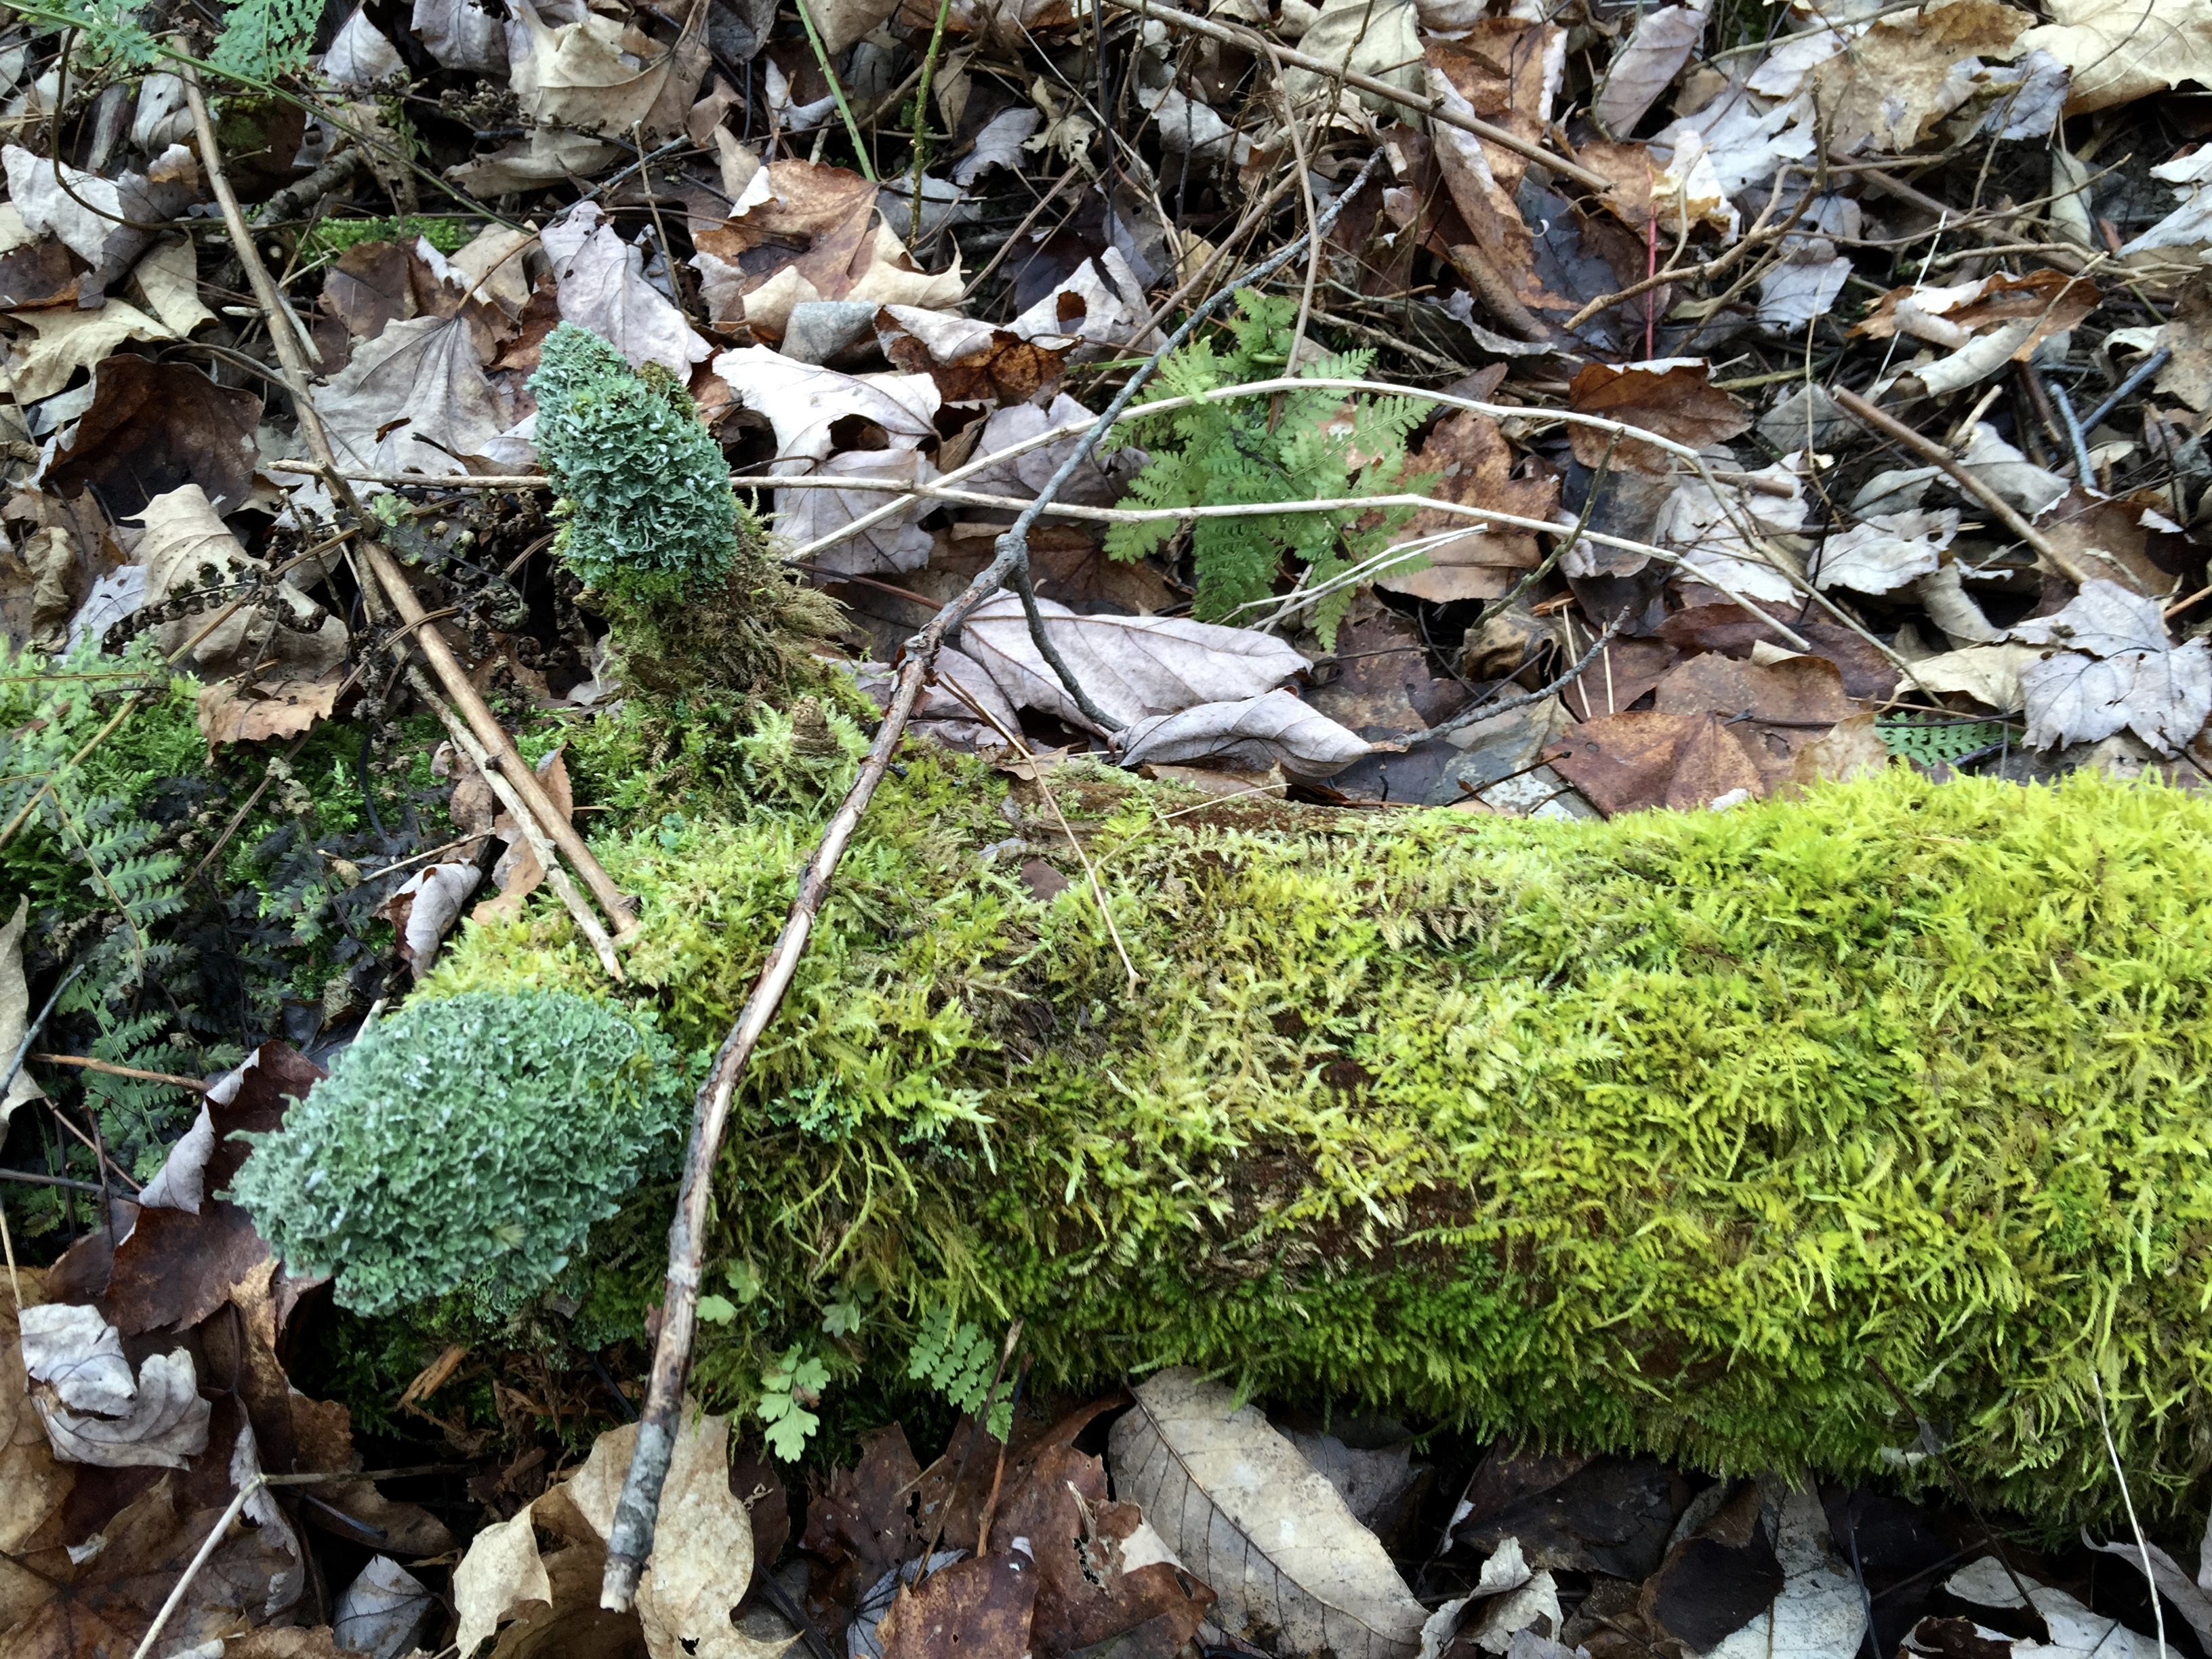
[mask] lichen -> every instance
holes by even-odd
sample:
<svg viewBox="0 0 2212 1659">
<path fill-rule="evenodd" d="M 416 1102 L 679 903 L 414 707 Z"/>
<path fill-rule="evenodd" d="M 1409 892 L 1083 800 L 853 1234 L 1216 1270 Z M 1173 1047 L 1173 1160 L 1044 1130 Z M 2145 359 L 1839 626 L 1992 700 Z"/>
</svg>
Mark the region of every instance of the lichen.
<svg viewBox="0 0 2212 1659">
<path fill-rule="evenodd" d="M 606 340 L 574 324 L 562 324 L 548 336 L 531 386 L 538 401 L 535 441 L 569 517 L 555 549 L 588 585 L 640 602 L 688 598 L 715 590 L 738 557 L 738 513 L 721 452 L 698 418 L 684 385 L 657 364 L 638 373 Z"/>
<path fill-rule="evenodd" d="M 596 1223 L 611 1216 L 655 1158 L 670 1152 L 685 1097 L 682 1068 L 650 1024 L 593 997 L 556 992 L 413 999 L 402 1012 L 369 1027 L 275 1132 L 257 1135 L 232 1195 L 294 1271 L 335 1276 L 337 1299 L 358 1312 L 376 1315 L 467 1290 L 489 1310 L 509 1310 L 555 1279 Z"/>
<path fill-rule="evenodd" d="M 1951 1457 L 1993 1494 L 2062 1527 L 2113 1503 L 2089 1378 L 2100 1375 L 2138 1502 L 2171 1510 L 2212 1458 L 2212 1251 L 2205 1093 L 2212 1066 L 2212 805 L 2179 792 L 2079 776 L 2051 789 L 1966 779 L 1936 787 L 1901 769 L 1790 802 L 1569 825 L 1427 814 L 1303 817 L 1274 805 L 1201 806 L 1075 763 L 1056 773 L 1138 974 L 1133 993 L 1086 884 L 1045 814 L 1030 833 L 1077 878 L 1047 904 L 983 848 L 1006 837 L 1002 781 L 975 763 L 921 753 L 888 782 L 844 863 L 785 1009 L 755 1055 L 720 1167 L 710 1272 L 738 1267 L 763 1287 L 744 1318 L 702 1336 L 699 1385 L 727 1401 L 757 1390 L 761 1365 L 864 1284 L 881 1328 L 855 1362 L 886 1372 L 904 1355 L 901 1322 L 941 1306 L 998 1328 L 1017 1316 L 1045 1376 L 1075 1384 L 1184 1362 L 1298 1397 L 1365 1402 L 1480 1429 L 1658 1451 L 1711 1468 L 1865 1475 L 1916 1438 L 1884 1376 L 1952 1437 Z M 679 1044 L 710 1050 L 750 988 L 817 832 L 810 817 L 763 815 L 609 837 L 600 854 L 645 912 L 627 970 Z M 471 932 L 434 978 L 441 990 L 595 984 L 596 969 L 556 909 Z"/>
</svg>

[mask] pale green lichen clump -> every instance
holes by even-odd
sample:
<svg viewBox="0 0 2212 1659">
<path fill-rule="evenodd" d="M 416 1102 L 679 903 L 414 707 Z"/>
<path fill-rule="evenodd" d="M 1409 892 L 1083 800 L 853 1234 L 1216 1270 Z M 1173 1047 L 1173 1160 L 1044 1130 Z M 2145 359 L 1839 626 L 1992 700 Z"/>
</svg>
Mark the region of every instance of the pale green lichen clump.
<svg viewBox="0 0 2212 1659">
<path fill-rule="evenodd" d="M 2212 1455 L 2212 803 L 2083 775 L 2051 789 L 1969 780 L 1934 787 L 1902 769 L 1792 801 L 1574 825 L 1412 813 L 1384 819 L 1190 801 L 1073 763 L 1055 772 L 1139 974 L 1133 994 L 1084 879 L 1040 904 L 1013 868 L 977 856 L 1006 835 L 1000 781 L 977 763 L 922 752 L 887 783 L 844 865 L 784 1012 L 756 1054 L 720 1170 L 709 1277 L 755 1288 L 738 1320 L 704 1334 L 699 1384 L 726 1401 L 749 1398 L 773 1357 L 817 1334 L 833 1301 L 877 1310 L 831 1366 L 896 1366 L 921 1316 L 943 1307 L 997 1331 L 1018 1316 L 1044 1376 L 1084 1384 L 1175 1362 L 1223 1371 L 1253 1392 L 1378 1406 L 1494 1431 L 1662 1452 L 1707 1468 L 1866 1475 L 1917 1438 L 1875 1366 L 1952 1437 L 1950 1455 L 1987 1492 L 2063 1527 L 2115 1501 L 2089 1382 L 2099 1372 L 2138 1504 L 2171 1510 Z M 643 934 L 625 967 L 687 1049 L 710 1050 L 750 986 L 816 831 L 805 819 L 763 814 L 741 823 L 663 825 L 600 847 L 615 879 L 644 897 Z M 472 930 L 434 978 L 447 989 L 595 984 L 598 969 L 555 906 L 517 925 Z"/>
<path fill-rule="evenodd" d="M 637 373 L 608 342 L 574 324 L 561 324 L 547 338 L 531 387 L 539 402 L 535 435 L 541 459 L 571 515 L 556 550 L 587 585 L 639 602 L 694 597 L 717 589 L 738 556 L 738 512 L 721 450 L 699 420 L 684 383 L 657 364 Z"/>
<path fill-rule="evenodd" d="M 258 1136 L 232 1194 L 292 1271 L 334 1275 L 339 1303 L 375 1315 L 467 1289 L 487 1310 L 509 1309 L 550 1282 L 655 1159 L 671 1151 L 686 1098 L 679 1066 L 650 1024 L 606 1002 L 562 991 L 417 1000 L 368 1028 L 274 1133 Z"/>
</svg>

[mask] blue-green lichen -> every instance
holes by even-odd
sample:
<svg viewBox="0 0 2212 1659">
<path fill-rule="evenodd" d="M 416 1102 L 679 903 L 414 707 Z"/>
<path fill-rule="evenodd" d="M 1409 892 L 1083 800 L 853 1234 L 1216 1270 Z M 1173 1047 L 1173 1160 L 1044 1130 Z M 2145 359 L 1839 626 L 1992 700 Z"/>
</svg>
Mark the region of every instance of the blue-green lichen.
<svg viewBox="0 0 2212 1659">
<path fill-rule="evenodd" d="M 258 1135 L 231 1194 L 292 1271 L 335 1276 L 338 1302 L 361 1313 L 382 1314 L 466 1289 L 489 1309 L 511 1308 L 551 1281 L 655 1160 L 671 1150 L 687 1097 L 673 1052 L 646 1020 L 598 998 L 556 991 L 417 1000 L 368 1029 L 273 1133 Z"/>
<path fill-rule="evenodd" d="M 531 387 L 538 402 L 535 438 L 541 459 L 569 515 L 556 549 L 586 585 L 641 603 L 694 597 L 718 588 L 739 555 L 738 508 L 721 450 L 699 420 L 684 383 L 656 363 L 636 372 L 614 347 L 587 330 L 564 322 L 546 338 Z"/>
</svg>

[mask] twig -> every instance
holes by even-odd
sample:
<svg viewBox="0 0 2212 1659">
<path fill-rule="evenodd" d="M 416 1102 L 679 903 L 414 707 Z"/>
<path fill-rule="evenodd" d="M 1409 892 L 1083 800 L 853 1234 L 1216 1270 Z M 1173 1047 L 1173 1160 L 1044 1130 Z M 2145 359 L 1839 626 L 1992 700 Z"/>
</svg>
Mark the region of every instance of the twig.
<svg viewBox="0 0 2212 1659">
<path fill-rule="evenodd" d="M 291 219 L 349 181 L 366 159 L 365 152 L 356 145 L 347 144 L 303 179 L 275 192 L 256 212 L 253 222 L 258 228 L 269 227 L 273 222 Z"/>
<path fill-rule="evenodd" d="M 1846 412 L 1930 462 L 1982 504 L 2020 541 L 2026 544 L 2054 571 L 2080 586 L 2090 579 L 2083 569 L 2033 526 L 2021 514 L 1985 483 L 1965 469 L 1947 449 L 1848 389 L 1838 388 L 1831 395 Z"/>
<path fill-rule="evenodd" d="M 808 0 L 797 0 L 797 9 L 812 51 L 830 87 L 837 108 L 855 151 L 859 170 L 871 184 L 878 181 L 869 153 L 825 43 L 819 32 Z"/>
<path fill-rule="evenodd" d="M 694 1336 L 712 1177 L 738 1079 L 789 988 L 833 875 L 904 733 L 930 660 L 916 651 L 901 665 L 885 716 L 854 783 L 801 874 L 797 896 L 757 979 L 699 1095 L 670 1241 L 670 1260 L 655 1352 L 635 1451 L 611 1524 L 600 1605 L 618 1611 L 629 1607 L 653 1546 L 659 1497 L 675 1445 L 676 1421 Z"/>
<path fill-rule="evenodd" d="M 600 1605 L 619 1612 L 630 1607 L 653 1547 L 660 1497 L 672 1455 L 696 1326 L 713 1176 L 738 1079 L 790 988 L 834 874 L 904 734 L 921 690 L 947 638 L 982 599 L 1011 580 L 1027 591 L 1026 538 L 1030 526 L 1125 410 L 1139 384 L 1231 290 L 1201 305 L 1133 378 L 1000 542 L 997 556 L 908 644 L 883 720 L 855 779 L 802 872 L 787 916 L 696 1100 L 670 1242 L 660 1322 L 635 1447 L 610 1529 Z M 1379 163 L 1379 151 L 1308 234 L 1325 235 L 1336 213 Z M 1030 593 L 1024 593 L 1032 633 L 1051 662 L 1057 658 Z M 1297 255 L 1302 238 L 1243 277 L 1255 283 Z M 1081 705 L 1090 701 L 1055 660 L 1055 668 Z"/>
<path fill-rule="evenodd" d="M 2072 454 L 2075 476 L 2084 486 L 2094 486 L 2096 476 L 2086 440 L 2083 424 L 2077 416 L 2065 387 L 2054 380 L 2047 388 L 2059 415 Z M 2036 373 L 2031 364 L 2029 373 L 2033 378 Z"/>
<path fill-rule="evenodd" d="M 2136 1544 L 2151 1600 L 2160 1659 L 2167 1659 L 2161 1590 L 2110 1426 L 2100 1379 L 2093 1363 L 2090 1373 L 2103 1437 L 2112 1468 L 2118 1480 L 2130 1526 Z"/>
<path fill-rule="evenodd" d="M 538 859 L 547 883 L 559 896 L 611 977 L 618 983 L 626 982 L 612 944 L 556 857 L 553 845 L 509 781 L 491 763 L 489 755 L 463 722 L 425 681 L 420 672 L 410 665 L 407 672 L 412 688 L 445 725 L 453 741 L 476 766 L 492 791 L 514 817 L 526 842 Z"/>
<path fill-rule="evenodd" d="M 620 891 L 554 804 L 437 631 L 418 627 L 427 615 L 398 563 L 378 540 L 364 533 L 360 549 L 375 582 L 364 584 L 364 598 L 379 586 L 402 622 L 419 629 L 414 642 L 460 709 L 470 728 L 527 805 L 526 817 L 533 817 L 582 876 L 616 927 L 615 941 L 623 943 L 634 933 L 636 922 Z M 292 319 L 291 331 L 273 326 L 270 331 L 295 405 L 301 433 L 335 495 L 359 524 L 369 521 L 337 462 L 336 453 L 313 401 L 307 362 L 294 336 L 301 327 L 270 276 L 222 165 L 219 143 L 195 65 L 183 64 L 180 72 L 199 142 L 200 158 L 258 303 L 267 311 Z"/>
<path fill-rule="evenodd" d="M 1571 334 L 1603 311 L 1666 285 L 1705 280 L 1723 274 L 1735 264 L 1758 243 L 1779 238 L 1794 228 L 1814 200 L 1814 192 L 1808 191 L 1784 224 L 1769 230 L 1765 222 L 1783 198 L 1784 187 L 1794 168 L 1786 163 L 1775 181 L 1767 205 L 1752 228 L 1734 246 L 1715 258 L 1692 267 L 1661 270 L 1617 292 L 1591 301 L 1561 325 Z"/>
<path fill-rule="evenodd" d="M 919 245 L 922 223 L 924 154 L 928 126 L 927 106 L 929 85 L 942 48 L 951 0 L 939 0 L 931 37 L 920 70 L 912 131 L 913 155 L 911 159 L 909 222 L 905 244 L 910 255 Z"/>
<path fill-rule="evenodd" d="M 1290 94 L 1286 71 L 1279 47 L 1271 40 L 1264 42 L 1276 79 L 1284 113 L 1285 131 L 1291 146 L 1305 221 L 1310 229 L 1317 216 L 1310 180 L 1310 168 L 1297 108 Z M 1308 237 L 1305 278 L 1285 365 L 1291 373 L 1297 372 L 1318 283 L 1322 245 L 1319 237 Z"/>
<path fill-rule="evenodd" d="M 34 1042 L 64 992 L 84 969 L 85 963 L 79 963 L 70 969 L 57 983 L 37 1017 L 27 1027 L 12 1058 L 5 1079 L 0 1079 L 0 1099 L 4 1099 L 11 1091 Z"/>
<path fill-rule="evenodd" d="M 1437 100 L 1410 91 L 1387 81 L 1285 46 L 1272 46 L 1284 64 L 1326 76 L 1422 114 L 1435 121 L 1470 133 L 1603 196 L 1614 191 L 1614 182 L 1602 174 L 1567 160 L 1518 135 L 1480 119 L 1456 114 Z M 1109 0 L 1118 9 L 1217 40 L 1249 53 L 1265 52 L 1273 43 L 1258 31 L 1187 13 L 1146 0 Z"/>
<path fill-rule="evenodd" d="M 0 1182 L 5 1182 L 59 1188 L 94 1195 L 104 1190 L 99 1184 L 73 1179 L 0 1168 Z"/>
<path fill-rule="evenodd" d="M 132 1659 L 148 1659 L 161 1633 L 179 1607 L 187 1590 L 252 1498 L 267 1485 L 266 1476 L 258 1474 L 246 1482 L 220 1516 L 171 1591 L 132 1656 Z"/>
<path fill-rule="evenodd" d="M 2173 354 L 2171 347 L 2160 346 L 2133 370 L 2082 421 L 2083 430 L 2092 432 L 2114 412 L 2122 403 L 2172 361 Z"/>
<path fill-rule="evenodd" d="M 1585 653 L 1556 679 L 1536 690 L 1500 702 L 1478 706 L 1436 726 L 1397 734 L 1389 741 L 1401 742 L 1424 741 L 1489 720 L 1553 697 L 1579 678 L 1613 640 L 1628 619 L 1626 611 L 1602 629 Z"/>
<path fill-rule="evenodd" d="M 200 1094 L 206 1094 L 210 1085 L 201 1080 L 180 1075 L 137 1068 L 85 1056 L 39 1053 L 28 1057 L 41 1063 L 74 1067 L 106 1074 L 172 1085 Z"/>
</svg>

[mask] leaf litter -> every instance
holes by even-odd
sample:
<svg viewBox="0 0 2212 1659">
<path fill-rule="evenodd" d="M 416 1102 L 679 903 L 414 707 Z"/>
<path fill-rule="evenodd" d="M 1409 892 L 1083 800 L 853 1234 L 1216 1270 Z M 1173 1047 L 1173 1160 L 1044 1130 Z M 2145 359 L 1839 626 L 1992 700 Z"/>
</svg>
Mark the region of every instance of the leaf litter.
<svg viewBox="0 0 2212 1659">
<path fill-rule="evenodd" d="M 1091 1402 L 1019 1398 L 1004 1431 L 933 1412 L 842 1426 L 788 1488 L 726 1377 L 684 1418 L 645 1586 L 630 1611 L 599 1606 L 650 1328 L 567 1346 L 402 1334 L 351 1370 L 327 1364 L 328 1292 L 289 1277 L 226 1193 L 246 1146 L 467 927 L 525 927 L 575 886 L 538 849 L 652 799 L 681 735 L 608 744 L 657 672 L 560 561 L 564 514 L 540 488 L 533 372 L 556 324 L 594 332 L 708 424 L 771 554 L 828 609 L 809 649 L 883 708 L 908 638 L 960 595 L 1029 502 L 1036 615 L 1010 589 L 969 611 L 919 700 L 915 738 L 989 754 L 1047 789 L 1070 753 L 1319 815 L 1440 808 L 1564 818 L 1729 806 L 1895 764 L 2034 781 L 2081 765 L 2197 787 L 2207 750 L 2212 143 L 2175 89 L 2212 79 L 2212 33 L 2185 3 L 1615 9 L 1237 1 L 1206 14 L 1044 4 L 340 5 L 317 33 L 280 8 L 237 8 L 216 62 L 260 30 L 258 82 L 215 82 L 219 155 L 203 144 L 179 71 L 210 42 L 204 16 L 29 9 L 0 34 L 9 118 L 0 287 L 9 382 L 1 602 L 15 677 L 53 668 L 91 701 L 28 706 L 10 744 L 150 707 L 176 671 L 190 745 L 141 758 L 137 796 L 94 799 L 89 902 L 24 863 L 0 950 L 0 1045 L 32 1053 L 9 1083 L 0 1630 L 27 1655 L 133 1651 L 184 1653 L 605 1652 L 939 1656 L 1499 1655 L 2148 1653 L 2147 1583 L 2204 1645 L 2207 1580 L 2125 1539 L 2037 1554 L 1955 1492 L 1813 1489 L 1419 1425 L 1348 1427 L 1176 1370 Z M 1190 308 L 1328 214 L 1322 247 L 1279 270 L 1140 396 L 1252 404 L 1205 474 L 1224 485 L 1115 551 L 1194 425 L 1091 453 L 1079 434 Z M 526 825 L 389 654 L 422 632 L 527 750 L 546 817 Z M 1280 434 L 1291 398 L 1206 379 L 1234 350 L 1275 380 L 1322 379 L 1335 413 Z M 399 551 L 421 610 L 385 615 L 352 542 L 366 528 Z M 291 315 L 265 310 L 217 198 L 235 187 Z M 139 954 L 127 992 L 40 1007 L 71 970 L 112 972 L 114 934 Z M 1219 529 L 1248 511 L 1275 526 L 1228 608 L 1217 562 L 1262 544 Z M 793 1357 L 779 1421 L 818 1423 L 812 1372 Z M 1366 423 L 1382 398 L 1413 398 L 1401 453 Z M 1071 883 L 1018 838 L 1031 894 Z M 2050 1640 L 2008 1633 L 2020 1579 Z M 1384 454 L 1351 507 L 1312 505 Z"/>
</svg>

